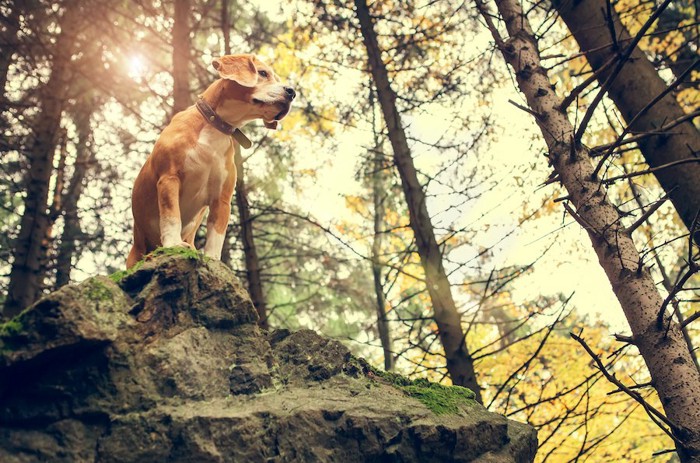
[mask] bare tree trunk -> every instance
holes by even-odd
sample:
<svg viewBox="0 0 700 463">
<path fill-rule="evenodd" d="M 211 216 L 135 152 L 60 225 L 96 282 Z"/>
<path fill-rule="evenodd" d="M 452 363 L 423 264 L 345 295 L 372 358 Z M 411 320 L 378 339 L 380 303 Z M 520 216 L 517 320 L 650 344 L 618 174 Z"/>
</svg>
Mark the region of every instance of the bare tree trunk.
<svg viewBox="0 0 700 463">
<path fill-rule="evenodd" d="M 46 232 L 42 245 L 44 251 L 40 265 L 44 272 L 44 278 L 49 277 L 49 271 L 54 257 L 53 243 L 55 242 L 54 229 L 57 220 L 61 215 L 63 204 L 63 197 L 66 169 L 66 163 L 68 155 L 68 137 L 66 129 L 62 128 L 60 132 L 57 150 L 59 156 L 57 165 L 55 170 L 53 196 L 49 205 Z"/>
<path fill-rule="evenodd" d="M 74 120 L 77 131 L 78 139 L 73 173 L 68 186 L 63 196 L 63 213 L 64 225 L 56 259 L 56 289 L 70 282 L 70 275 L 77 248 L 77 241 L 81 234 L 81 230 L 78 209 L 78 203 L 81 196 L 86 175 L 90 168 L 93 160 L 92 150 L 89 145 L 92 135 L 90 121 L 95 102 L 91 101 L 90 107 L 86 104 L 78 106 Z"/>
<path fill-rule="evenodd" d="M 3 316 L 10 317 L 16 315 L 36 300 L 40 294 L 46 270 L 42 267 L 45 251 L 42 245 L 49 227 L 48 200 L 50 180 L 53 172 L 53 161 L 59 135 L 61 118 L 70 81 L 68 68 L 73 47 L 73 36 L 69 35 L 75 31 L 74 23 L 75 5 L 69 4 L 61 20 L 61 32 L 56 42 L 51 75 L 47 83 L 40 91 L 40 110 L 33 125 L 34 131 L 33 141 L 27 152 L 29 160 L 29 170 L 26 177 L 26 187 L 27 191 L 19 233 L 14 244 L 14 258 L 11 270 L 7 297 L 5 302 Z"/>
<path fill-rule="evenodd" d="M 608 60 L 616 58 L 617 52 L 606 21 L 606 0 L 566 1 L 554 0 L 553 4 L 571 31 L 601 83 L 606 81 L 615 66 L 600 70 Z M 610 86 L 608 94 L 615 103 L 628 124 L 654 99 L 668 88 L 644 53 L 636 47 L 627 62 Z M 653 168 L 695 156 L 700 152 L 700 131 L 689 120 L 666 132 L 674 132 L 669 134 L 651 136 L 639 141 L 638 145 L 648 165 Z M 679 166 L 662 169 L 653 173 L 668 194 L 675 208 L 688 229 L 692 227 L 693 220 L 700 207 L 700 163 L 686 163 Z M 630 128 L 636 133 L 652 132 L 686 115 L 670 92 L 634 121 Z M 613 10 L 612 19 L 620 50 L 630 43 L 630 35 L 621 23 L 619 17 Z M 696 236 L 696 242 L 700 243 L 700 232 Z"/>
<path fill-rule="evenodd" d="M 191 105 L 191 96 L 189 78 L 190 44 L 190 32 L 189 17 L 191 14 L 190 0 L 174 0 L 174 19 L 172 35 L 173 55 L 173 69 L 172 73 L 173 77 L 173 115 L 185 109 Z"/>
<path fill-rule="evenodd" d="M 235 194 L 239 218 L 241 234 L 241 239 L 244 253 L 248 288 L 252 301 L 259 315 L 259 326 L 266 329 L 269 328 L 267 309 L 262 284 L 260 272 L 260 265 L 255 244 L 253 232 L 253 226 L 244 178 L 243 165 L 240 146 L 234 142 L 235 150 L 234 158 L 237 171 L 237 180 L 235 190 Z"/>
<path fill-rule="evenodd" d="M 383 267 L 381 261 L 384 229 L 385 225 L 384 218 L 385 210 L 384 201 L 386 197 L 386 183 L 383 178 L 383 154 L 380 148 L 380 143 L 375 143 L 372 173 L 372 188 L 374 225 L 372 246 L 371 250 L 372 270 L 376 301 L 377 321 L 377 328 L 383 351 L 385 371 L 391 371 L 394 367 L 394 357 L 390 332 L 389 322 L 387 318 L 383 281 Z"/>
<path fill-rule="evenodd" d="M 513 68 L 520 89 L 524 94 L 540 128 L 549 150 L 549 160 L 567 190 L 571 202 L 577 210 L 571 214 L 586 229 L 603 268 L 622 307 L 633 333 L 632 342 L 637 346 L 645 361 L 671 426 L 681 462 L 700 462 L 700 373 L 695 367 L 678 324 L 668 319 L 668 327 L 658 327 L 657 316 L 663 300 L 648 271 L 641 263 L 641 259 L 628 230 L 622 226 L 620 213 L 607 199 L 605 191 L 592 175 L 594 169 L 588 152 L 583 146 L 574 142 L 574 129 L 566 114 L 560 110 L 562 101 L 554 92 L 546 70 L 542 67 L 537 40 L 517 0 L 495 0 L 506 25 L 509 37 L 506 42 L 501 39 L 489 14 L 481 4 L 477 3 L 505 59 Z"/>
<path fill-rule="evenodd" d="M 237 178 L 235 190 L 235 195 L 239 219 L 241 240 L 243 247 L 247 280 L 249 293 L 260 318 L 258 325 L 265 329 L 269 328 L 268 315 L 260 271 L 260 263 L 255 244 L 252 219 L 246 189 L 243 162 L 240 145 L 234 141 L 234 160 L 237 171 Z M 229 0 L 222 0 L 221 17 L 221 27 L 224 39 L 224 48 L 225 54 L 230 54 L 230 33 Z M 228 229 L 225 242 L 226 254 L 230 257 L 230 243 Z"/>
<path fill-rule="evenodd" d="M 235 233 L 234 228 L 230 223 L 226 230 L 222 249 L 221 262 L 232 268 L 232 243 Z"/>
<path fill-rule="evenodd" d="M 221 11 L 220 24 L 223 36 L 224 52 L 225 56 L 231 54 L 230 41 L 230 30 L 231 22 L 229 10 L 229 6 L 230 0 L 221 0 Z M 227 227 L 222 248 L 221 261 L 231 267 L 232 243 L 234 232 L 234 227 L 231 226 Z"/>
<path fill-rule="evenodd" d="M 17 34 L 19 27 L 20 6 L 16 3 L 11 6 L 10 14 L 7 17 L 2 19 L 1 27 L 5 29 L 0 31 L 0 97 L 0 107 L 4 106 L 5 100 L 5 89 L 9 69 L 12 62 L 13 51 L 17 49 Z"/>
<path fill-rule="evenodd" d="M 56 168 L 53 196 L 49 209 L 49 225 L 47 229 L 46 242 L 47 243 L 53 240 L 53 227 L 57 219 L 61 214 L 62 209 L 63 195 L 65 181 L 66 165 L 68 154 L 68 137 L 66 129 L 61 129 L 59 137 L 58 150 L 59 155 L 58 164 Z"/>
<path fill-rule="evenodd" d="M 372 126 L 374 139 L 373 154 L 370 174 L 371 188 L 373 203 L 373 238 L 371 250 L 371 259 L 377 317 L 377 329 L 383 352 L 385 371 L 393 370 L 395 363 L 389 324 L 386 311 L 386 300 L 384 292 L 383 271 L 381 259 L 383 244 L 383 236 L 385 224 L 384 217 L 386 212 L 385 201 L 387 197 L 384 159 L 382 129 L 377 120 L 375 102 L 375 93 L 372 83 L 370 82 L 369 100 L 372 113 Z"/>
<path fill-rule="evenodd" d="M 644 227 L 644 231 L 648 246 L 652 253 L 658 270 L 662 277 L 662 283 L 664 287 L 669 295 L 673 290 L 673 283 L 658 253 L 658 247 L 654 244 L 655 238 L 652 232 L 648 227 Z M 675 315 L 681 327 L 682 334 L 694 363 L 697 369 L 700 371 L 700 362 L 697 355 L 692 338 L 688 330 L 688 326 L 683 325 L 685 318 L 681 310 L 677 301 L 671 303 Z M 647 212 L 646 206 L 643 203 L 641 193 L 632 178 L 627 178 L 628 184 L 633 194 L 635 201 L 643 213 Z M 685 257 L 678 256 L 679 263 L 678 268 L 683 267 Z M 623 164 L 624 173 L 629 173 L 626 167 Z"/>
<path fill-rule="evenodd" d="M 438 335 L 444 349 L 448 371 L 454 384 L 470 388 L 475 392 L 477 400 L 482 401 L 479 387 L 477 382 L 472 358 L 467 349 L 461 318 L 452 296 L 450 284 L 443 266 L 442 255 L 437 242 L 426 205 L 426 197 L 418 178 L 406 137 L 396 105 L 396 94 L 390 85 L 388 72 L 382 59 L 377 37 L 366 0 L 354 0 L 363 38 L 378 98 L 388 130 L 388 134 L 393 150 L 395 164 L 399 172 L 410 215 L 410 222 L 415 238 L 418 251 L 425 274 L 427 289 L 433 305 L 434 318 L 438 328 Z"/>
</svg>

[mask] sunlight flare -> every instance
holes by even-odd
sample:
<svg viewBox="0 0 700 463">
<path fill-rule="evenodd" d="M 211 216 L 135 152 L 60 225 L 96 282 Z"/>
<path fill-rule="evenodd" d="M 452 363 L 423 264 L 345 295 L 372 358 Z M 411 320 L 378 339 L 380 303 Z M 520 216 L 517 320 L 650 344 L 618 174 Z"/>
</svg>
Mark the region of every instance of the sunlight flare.
<svg viewBox="0 0 700 463">
<path fill-rule="evenodd" d="M 128 56 L 127 58 L 128 74 L 132 79 L 137 80 L 141 79 L 146 72 L 147 66 L 144 57 L 140 54 L 135 53 Z"/>
</svg>

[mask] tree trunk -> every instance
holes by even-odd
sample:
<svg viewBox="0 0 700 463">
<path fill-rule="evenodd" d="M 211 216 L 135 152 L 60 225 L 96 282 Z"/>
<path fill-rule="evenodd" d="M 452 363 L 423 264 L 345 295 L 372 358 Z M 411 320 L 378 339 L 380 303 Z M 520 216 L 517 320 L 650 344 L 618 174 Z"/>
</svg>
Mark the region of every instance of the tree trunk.
<svg viewBox="0 0 700 463">
<path fill-rule="evenodd" d="M 223 37 L 224 50 L 224 54 L 227 55 L 231 54 L 230 41 L 230 27 L 231 23 L 229 11 L 229 0 L 221 0 L 221 9 L 220 24 Z M 227 227 L 222 248 L 221 261 L 230 267 L 231 266 L 232 252 L 232 241 L 234 234 L 234 227 L 230 226 Z"/>
<path fill-rule="evenodd" d="M 237 171 L 237 178 L 235 190 L 235 196 L 239 218 L 241 242 L 243 246 L 246 274 L 250 296 L 259 316 L 259 326 L 265 329 L 269 328 L 268 316 L 260 271 L 260 263 L 254 239 L 252 218 L 250 212 L 245 183 L 244 168 L 240 145 L 234 141 L 234 160 Z M 224 39 L 224 51 L 227 55 L 231 53 L 230 46 L 230 33 L 229 0 L 222 0 L 221 17 L 221 27 Z M 228 231 L 232 227 L 228 228 L 224 245 L 225 253 L 230 261 L 231 248 Z"/>
<path fill-rule="evenodd" d="M 0 89 L 2 93 L 0 95 L 0 107 L 4 107 L 5 99 L 5 88 L 7 81 L 8 72 L 12 61 L 13 52 L 17 49 L 17 43 L 18 41 L 17 34 L 19 27 L 20 6 L 16 3 L 12 5 L 8 16 L 2 20 L 2 25 L 5 29 L 0 32 Z"/>
<path fill-rule="evenodd" d="M 49 226 L 48 204 L 49 187 L 53 169 L 53 161 L 59 135 L 61 118 L 70 81 L 68 70 L 74 37 L 69 34 L 75 31 L 74 19 L 76 6 L 69 4 L 61 20 L 61 32 L 57 40 L 54 50 L 51 75 L 47 83 L 40 91 L 40 109 L 33 125 L 34 132 L 33 142 L 28 146 L 29 170 L 26 176 L 26 195 L 19 233 L 14 244 L 14 258 L 11 270 L 8 292 L 4 307 L 4 317 L 13 317 L 36 300 L 42 289 L 45 271 L 42 265 L 45 250 L 42 245 Z"/>
<path fill-rule="evenodd" d="M 673 290 L 673 281 L 659 255 L 658 251 L 659 247 L 655 244 L 655 237 L 652 231 L 649 227 L 644 227 L 645 237 L 648 248 L 652 252 L 656 266 L 662 277 L 662 283 L 664 287 L 669 295 Z M 694 363 L 697 369 L 700 371 L 700 364 L 692 337 L 689 332 L 689 326 L 683 326 L 685 319 L 678 303 L 674 301 L 670 304 L 673 306 L 673 311 L 681 328 L 682 334 Z M 627 180 L 634 198 L 642 213 L 646 213 L 647 209 L 642 199 L 642 194 L 638 187 L 634 182 L 632 178 L 628 178 Z M 677 268 L 683 269 L 685 262 L 685 256 L 678 256 Z M 624 172 L 629 173 L 626 167 L 622 165 Z"/>
<path fill-rule="evenodd" d="M 393 150 L 395 164 L 399 172 L 410 215 L 410 224 L 414 234 L 418 251 L 425 274 L 427 289 L 433 305 L 434 318 L 438 328 L 438 335 L 444 349 L 448 371 L 454 384 L 470 388 L 475 392 L 477 400 L 481 403 L 481 396 L 474 369 L 473 361 L 468 351 L 460 316 L 452 296 L 450 284 L 443 266 L 442 257 L 434 232 L 426 204 L 426 196 L 418 179 L 411 153 L 396 105 L 396 92 L 391 88 L 387 69 L 381 58 L 381 51 L 366 0 L 354 0 L 363 38 L 378 98 L 388 130 L 388 134 Z"/>
<path fill-rule="evenodd" d="M 174 0 L 174 19 L 172 35 L 173 55 L 173 110 L 172 115 L 174 115 L 190 106 L 191 104 L 191 96 L 189 80 L 190 42 L 190 34 L 189 17 L 191 13 L 190 0 Z"/>
<path fill-rule="evenodd" d="M 678 324 L 671 320 L 667 331 L 657 325 L 657 315 L 663 300 L 648 271 L 641 264 L 641 259 L 628 231 L 622 225 L 622 219 L 617 209 L 608 201 L 604 189 L 592 176 L 594 169 L 587 150 L 580 144 L 573 145 L 574 129 L 566 114 L 559 109 L 562 101 L 554 92 L 546 70 L 542 67 L 536 38 L 517 0 L 495 0 L 499 11 L 505 22 L 509 36 L 507 41 L 502 41 L 492 22 L 490 14 L 480 5 L 484 19 L 490 27 L 506 61 L 512 66 L 520 89 L 525 95 L 529 107 L 537 115 L 536 119 L 549 150 L 549 160 L 566 188 L 570 199 L 577 211 L 574 216 L 586 229 L 603 268 L 621 305 L 632 330 L 634 342 L 644 359 L 667 416 L 673 425 L 673 434 L 678 439 L 677 449 L 682 462 L 700 462 L 700 373 L 694 365 Z"/>
<path fill-rule="evenodd" d="M 380 149 L 380 143 L 375 143 L 374 158 L 372 172 L 372 187 L 374 226 L 371 252 L 372 270 L 376 301 L 377 321 L 377 328 L 383 351 L 385 371 L 391 371 L 394 367 L 394 357 L 390 332 L 389 322 L 387 318 L 383 281 L 381 257 L 383 240 L 385 207 L 384 202 L 386 195 L 386 186 L 383 176 L 383 167 L 382 153 Z"/>
<path fill-rule="evenodd" d="M 73 173 L 66 191 L 63 197 L 63 213 L 64 225 L 56 259 L 56 283 L 54 287 L 58 288 L 69 283 L 73 260 L 76 254 L 78 240 L 81 234 L 81 230 L 78 209 L 78 203 L 81 196 L 86 175 L 93 162 L 93 156 L 89 143 L 92 136 L 90 121 L 95 102 L 89 106 L 85 104 L 78 107 L 74 119 L 77 131 L 78 139 Z"/>
<path fill-rule="evenodd" d="M 60 216 L 62 211 L 63 197 L 66 169 L 66 163 L 68 155 L 68 135 L 66 129 L 62 128 L 59 135 L 59 140 L 57 150 L 58 156 L 58 163 L 55 170 L 53 195 L 49 205 L 46 232 L 42 245 L 44 252 L 40 265 L 47 277 L 54 257 L 53 243 L 55 243 L 54 228 L 57 220 Z"/>
<path fill-rule="evenodd" d="M 260 265 L 255 244 L 253 232 L 253 226 L 244 178 L 243 165 L 240 146 L 235 142 L 235 154 L 234 158 L 237 171 L 237 180 L 235 190 L 236 203 L 239 215 L 240 230 L 245 260 L 246 274 L 250 296 L 259 316 L 259 326 L 266 329 L 269 328 L 267 309 L 263 290 L 260 272 Z"/>
<path fill-rule="evenodd" d="M 554 0 L 553 4 L 574 36 L 594 71 L 598 72 L 604 63 L 616 55 L 606 20 L 606 0 L 566 1 Z M 609 95 L 628 123 L 640 113 L 646 105 L 668 88 L 652 64 L 640 49 L 636 48 L 609 88 Z M 674 206 L 687 228 L 691 229 L 693 220 L 700 207 L 700 163 L 686 163 L 681 165 L 660 170 L 654 173 L 660 184 L 668 194 Z M 641 140 L 638 144 L 647 164 L 653 168 L 697 155 L 700 151 L 700 133 L 690 120 L 670 130 L 672 135 L 654 135 Z M 653 132 L 668 123 L 686 115 L 670 92 L 634 122 L 630 128 L 636 133 Z M 613 11 L 613 22 L 620 49 L 630 43 L 630 35 L 621 23 L 617 14 Z M 598 74 L 599 83 L 605 82 L 615 66 L 610 66 Z M 700 244 L 700 231 L 694 239 Z"/>
</svg>

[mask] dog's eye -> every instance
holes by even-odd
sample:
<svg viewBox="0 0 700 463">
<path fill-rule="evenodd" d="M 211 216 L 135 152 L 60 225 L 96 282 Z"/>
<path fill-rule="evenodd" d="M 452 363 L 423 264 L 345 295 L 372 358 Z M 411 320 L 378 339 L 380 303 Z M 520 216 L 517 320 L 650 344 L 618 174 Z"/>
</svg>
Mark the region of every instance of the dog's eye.
<svg viewBox="0 0 700 463">
<path fill-rule="evenodd" d="M 261 77 L 266 78 L 268 77 L 268 73 L 266 71 L 262 70 L 261 70 L 259 71 L 258 72 L 258 73 Z"/>
</svg>

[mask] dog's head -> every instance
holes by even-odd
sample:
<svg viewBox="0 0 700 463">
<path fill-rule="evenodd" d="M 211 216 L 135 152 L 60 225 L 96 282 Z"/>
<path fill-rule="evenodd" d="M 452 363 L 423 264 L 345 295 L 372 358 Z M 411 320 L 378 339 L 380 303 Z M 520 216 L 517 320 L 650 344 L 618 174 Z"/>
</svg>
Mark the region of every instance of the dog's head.
<svg viewBox="0 0 700 463">
<path fill-rule="evenodd" d="M 226 55 L 213 60 L 212 65 L 218 72 L 223 81 L 222 98 L 220 113 L 226 119 L 227 112 L 244 122 L 256 119 L 262 119 L 267 128 L 275 129 L 279 120 L 286 116 L 296 95 L 294 89 L 281 83 L 280 79 L 269 66 L 258 59 L 255 55 L 247 54 L 240 55 Z"/>
</svg>

